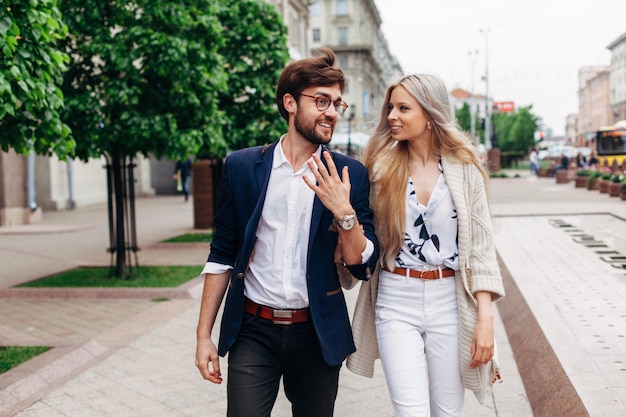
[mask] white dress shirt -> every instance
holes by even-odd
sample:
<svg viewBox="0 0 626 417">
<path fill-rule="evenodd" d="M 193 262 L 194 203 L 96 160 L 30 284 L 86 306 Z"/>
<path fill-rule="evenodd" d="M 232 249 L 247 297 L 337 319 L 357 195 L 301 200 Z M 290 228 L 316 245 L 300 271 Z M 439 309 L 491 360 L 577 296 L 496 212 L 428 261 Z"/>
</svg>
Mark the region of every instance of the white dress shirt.
<svg viewBox="0 0 626 417">
<path fill-rule="evenodd" d="M 249 267 L 245 274 L 245 295 L 254 302 L 275 308 L 286 309 L 306 308 L 309 304 L 306 277 L 309 238 L 313 204 L 315 195 L 313 190 L 301 179 L 305 175 L 315 182 L 314 175 L 306 162 L 296 173 L 284 153 L 282 147 L 284 136 L 275 148 L 271 173 L 267 193 L 257 231 L 257 239 Z M 203 277 L 206 273 L 220 274 L 227 271 L 233 267 L 214 263 L 207 263 L 202 272 Z M 373 243 L 367 239 L 367 244 L 362 256 L 366 262 L 373 253 Z M 317 156 L 321 156 L 321 145 L 316 151 Z"/>
</svg>

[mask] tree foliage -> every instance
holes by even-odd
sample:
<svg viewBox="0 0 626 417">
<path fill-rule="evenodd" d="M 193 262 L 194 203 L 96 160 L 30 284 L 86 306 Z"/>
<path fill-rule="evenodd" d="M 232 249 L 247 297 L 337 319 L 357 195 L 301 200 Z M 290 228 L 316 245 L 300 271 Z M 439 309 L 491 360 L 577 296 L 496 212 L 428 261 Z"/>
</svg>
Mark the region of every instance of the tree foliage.
<svg viewBox="0 0 626 417">
<path fill-rule="evenodd" d="M 50 154 L 55 153 L 62 159 L 73 151 L 74 144 L 69 127 L 61 119 L 60 111 L 63 106 L 63 95 L 59 87 L 68 61 L 68 56 L 58 48 L 57 42 L 67 36 L 67 27 L 62 21 L 56 0 L 39 0 L 35 1 L 13 0 L 4 0 L 0 8 L 0 110 L 0 147 L 5 151 L 12 147 L 17 153 L 26 154 L 32 150 L 40 154 Z"/>
<path fill-rule="evenodd" d="M 60 0 L 60 6 L 70 31 L 65 47 L 71 52 L 72 58 L 63 86 L 66 102 L 66 117 L 77 140 L 76 155 L 82 159 L 109 154 L 132 157 L 139 153 L 180 158 L 196 152 L 206 142 L 209 149 L 224 147 L 220 126 L 223 122 L 223 112 L 219 109 L 217 95 L 226 85 L 224 62 L 218 51 L 222 45 L 221 26 L 217 18 L 217 4 L 210 0 L 196 0 L 156 2 L 151 0 L 126 1 L 104 0 Z"/>
<path fill-rule="evenodd" d="M 493 116 L 494 124 L 497 135 L 497 145 L 503 152 L 527 154 L 529 148 L 535 146 L 534 133 L 537 129 L 538 117 L 531 112 L 532 106 L 522 107 L 512 113 L 498 113 Z"/>
<path fill-rule="evenodd" d="M 266 143 L 276 140 L 287 128 L 286 122 L 279 115 L 275 99 L 275 90 L 279 77 L 289 58 L 287 43 L 287 30 L 275 7 L 264 0 L 225 0 L 218 17 L 223 27 L 224 44 L 219 51 L 224 58 L 228 75 L 227 88 L 219 93 L 220 109 L 224 110 L 226 115 L 222 128 L 229 150 L 233 150 Z"/>
<path fill-rule="evenodd" d="M 467 133 L 468 137 L 473 143 L 477 140 L 484 144 L 484 130 L 481 126 L 480 120 L 477 113 L 474 116 L 474 137 L 472 137 L 471 132 L 471 122 L 472 118 L 470 106 L 467 102 L 464 102 L 462 107 L 455 111 L 455 116 L 460 129 Z"/>
<path fill-rule="evenodd" d="M 469 104 L 466 102 L 464 102 L 462 108 L 455 110 L 455 115 L 460 128 L 464 131 L 469 132 L 471 131 L 471 117 Z"/>
<path fill-rule="evenodd" d="M 83 160 L 103 155 L 107 156 L 112 191 L 115 195 L 115 223 L 110 219 L 111 228 L 115 230 L 115 242 L 110 249 L 116 253 L 116 276 L 122 276 L 125 256 L 125 194 L 131 183 L 124 173 L 129 160 L 138 154 L 179 159 L 201 152 L 202 156 L 223 157 L 228 150 L 273 140 L 277 137 L 279 115 L 274 104 L 274 86 L 287 60 L 286 31 L 274 7 L 261 0 L 133 0 L 58 0 L 70 34 L 64 46 L 72 58 L 62 86 L 66 101 L 65 116 L 77 140 L 76 155 Z"/>
</svg>

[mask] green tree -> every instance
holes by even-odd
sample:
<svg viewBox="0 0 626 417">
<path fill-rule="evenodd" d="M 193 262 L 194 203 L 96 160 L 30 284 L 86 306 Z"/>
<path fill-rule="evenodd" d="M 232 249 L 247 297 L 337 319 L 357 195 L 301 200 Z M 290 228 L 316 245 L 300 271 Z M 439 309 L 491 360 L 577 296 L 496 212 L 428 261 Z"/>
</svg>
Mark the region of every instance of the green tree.
<svg viewBox="0 0 626 417">
<path fill-rule="evenodd" d="M 534 133 L 537 128 L 538 117 L 532 114 L 532 104 L 531 106 L 523 107 L 512 113 L 498 113 L 493 116 L 494 123 L 498 138 L 498 147 L 504 152 L 511 152 L 526 153 L 530 147 L 535 146 Z"/>
<path fill-rule="evenodd" d="M 63 95 L 60 88 L 62 77 L 70 58 L 58 48 L 57 42 L 67 36 L 67 27 L 62 21 L 56 0 L 40 0 L 27 2 L 23 0 L 4 0 L 0 8 L 0 110 L 0 148 L 6 152 L 12 147 L 17 153 L 26 154 L 32 150 L 40 154 L 49 154 L 56 153 L 62 160 L 73 151 L 74 145 L 70 129 L 61 119 L 60 111 L 63 105 Z"/>
<path fill-rule="evenodd" d="M 138 153 L 176 159 L 196 153 L 203 145 L 210 153 L 225 148 L 221 127 L 224 120 L 223 111 L 219 109 L 218 91 L 225 90 L 227 80 L 222 57 L 218 52 L 222 46 L 221 25 L 217 17 L 219 4 L 212 0 L 160 1 L 147 0 L 125 1 L 103 0 L 60 0 L 59 5 L 71 33 L 64 45 L 72 59 L 63 84 L 66 101 L 65 117 L 77 141 L 76 154 L 82 160 L 105 155 L 115 200 L 110 223 L 115 234 L 112 250 L 116 256 L 115 275 L 122 277 L 126 261 L 128 231 L 125 225 L 127 192 L 132 196 L 132 160 Z"/>
<path fill-rule="evenodd" d="M 164 1 L 59 0 L 71 34 L 64 45 L 73 58 L 63 85 L 67 106 L 66 117 L 78 141 L 76 153 L 81 159 L 106 156 L 115 197 L 114 226 L 115 231 L 116 275 L 122 276 L 126 260 L 125 251 L 128 245 L 124 238 L 127 233 L 124 227 L 125 191 L 133 186 L 124 169 L 132 167 L 132 158 L 139 153 L 178 160 L 192 154 L 217 158 L 225 156 L 227 151 L 274 140 L 286 129 L 275 106 L 275 85 L 288 57 L 285 28 L 275 8 L 262 0 L 168 0 Z"/>
<path fill-rule="evenodd" d="M 223 27 L 224 42 L 219 50 L 225 61 L 228 78 L 227 88 L 218 94 L 220 107 L 225 113 L 225 122 L 222 126 L 222 133 L 230 150 L 264 144 L 275 140 L 286 131 L 287 125 L 283 118 L 279 115 L 275 98 L 275 90 L 279 77 L 289 58 L 287 43 L 287 29 L 275 7 L 264 0 L 224 0 L 224 4 L 219 13 L 218 17 Z M 223 152 L 207 156 L 219 157 L 224 156 Z"/>
<path fill-rule="evenodd" d="M 469 104 L 466 101 L 461 108 L 455 111 L 455 115 L 460 128 L 466 132 L 471 132 L 471 117 Z"/>
<path fill-rule="evenodd" d="M 498 113 L 493 116 L 494 125 L 497 135 L 497 145 L 505 162 L 504 165 L 508 165 L 514 160 L 522 158 L 528 153 L 529 149 L 535 145 L 534 134 L 537 128 L 538 117 L 532 114 L 532 104 L 531 106 L 523 107 L 512 113 Z"/>
</svg>

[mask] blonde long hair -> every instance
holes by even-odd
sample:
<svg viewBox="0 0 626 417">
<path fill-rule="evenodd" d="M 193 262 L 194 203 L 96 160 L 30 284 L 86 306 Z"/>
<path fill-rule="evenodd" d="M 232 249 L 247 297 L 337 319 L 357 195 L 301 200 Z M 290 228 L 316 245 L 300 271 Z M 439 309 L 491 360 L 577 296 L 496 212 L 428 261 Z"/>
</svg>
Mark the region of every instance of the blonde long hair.
<svg viewBox="0 0 626 417">
<path fill-rule="evenodd" d="M 408 145 L 407 141 L 397 142 L 392 138 L 390 125 L 387 119 L 391 94 L 396 87 L 401 86 L 415 99 L 432 123 L 431 148 L 437 156 L 443 156 L 462 163 L 472 163 L 476 165 L 484 177 L 485 186 L 488 186 L 488 174 L 475 148 L 464 132 L 460 130 L 452 112 L 445 83 L 438 76 L 427 74 L 414 74 L 406 76 L 391 84 L 387 90 L 377 126 L 364 152 L 363 161 L 368 170 L 373 190 L 371 194 L 375 228 L 382 250 L 381 262 L 384 267 L 392 268 L 404 239 L 404 229 L 406 189 L 409 176 L 409 168 Z"/>
</svg>

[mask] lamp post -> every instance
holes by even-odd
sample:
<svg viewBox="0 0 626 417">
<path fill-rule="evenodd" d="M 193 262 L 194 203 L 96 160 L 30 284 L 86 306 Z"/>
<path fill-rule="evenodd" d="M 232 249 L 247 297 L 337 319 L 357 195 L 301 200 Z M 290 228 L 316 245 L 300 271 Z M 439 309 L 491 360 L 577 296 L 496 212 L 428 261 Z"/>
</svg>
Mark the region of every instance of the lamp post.
<svg viewBox="0 0 626 417">
<path fill-rule="evenodd" d="M 484 77 L 485 85 L 485 145 L 487 149 L 491 149 L 491 127 L 489 99 L 489 80 L 488 57 L 488 35 L 491 29 L 479 29 L 480 32 L 484 34 L 485 42 L 485 73 Z"/>
<path fill-rule="evenodd" d="M 355 117 L 355 105 L 352 105 L 348 108 L 350 109 L 349 113 L 348 122 L 348 137 L 347 152 L 348 156 L 352 156 L 351 138 L 351 134 L 352 122 Z"/>
<path fill-rule="evenodd" d="M 470 102 L 471 131 L 471 135 L 472 139 L 475 143 L 475 146 L 478 148 L 480 141 L 476 135 L 475 128 L 475 103 L 474 82 L 475 74 L 474 76 L 475 63 L 478 50 L 473 51 L 467 51 L 470 57 L 471 65 Z"/>
</svg>

